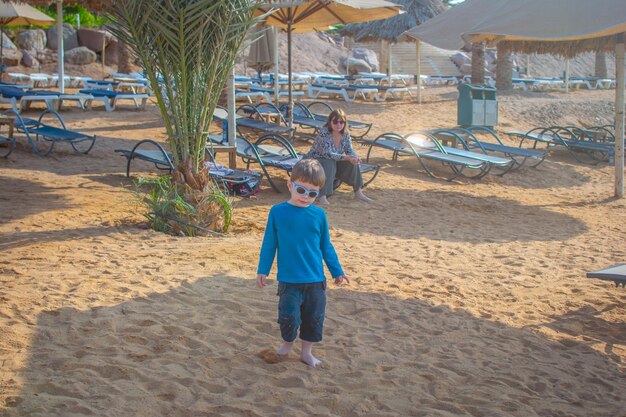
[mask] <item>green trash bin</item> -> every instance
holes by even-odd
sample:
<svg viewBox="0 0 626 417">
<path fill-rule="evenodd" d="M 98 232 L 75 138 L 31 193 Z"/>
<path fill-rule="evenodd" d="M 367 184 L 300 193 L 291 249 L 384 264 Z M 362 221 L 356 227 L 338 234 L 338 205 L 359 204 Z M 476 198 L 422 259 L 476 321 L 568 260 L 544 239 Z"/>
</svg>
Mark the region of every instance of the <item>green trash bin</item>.
<svg viewBox="0 0 626 417">
<path fill-rule="evenodd" d="M 497 125 L 498 121 L 498 105 L 496 91 L 496 87 L 488 87 L 483 87 L 483 91 L 485 103 L 485 115 L 484 126 L 493 127 Z"/>
<path fill-rule="evenodd" d="M 457 112 L 457 123 L 462 126 L 471 126 L 476 125 L 480 126 L 484 125 L 485 119 L 485 110 L 484 87 L 479 85 L 462 84 L 458 87 L 459 93 Z"/>
</svg>

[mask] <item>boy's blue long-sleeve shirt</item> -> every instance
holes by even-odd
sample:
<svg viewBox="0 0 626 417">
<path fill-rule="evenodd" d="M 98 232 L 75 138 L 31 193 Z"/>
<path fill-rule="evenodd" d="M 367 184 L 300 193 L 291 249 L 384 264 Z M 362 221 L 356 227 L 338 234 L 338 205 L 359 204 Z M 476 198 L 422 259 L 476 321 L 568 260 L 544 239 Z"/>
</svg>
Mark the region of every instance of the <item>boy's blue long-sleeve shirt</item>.
<svg viewBox="0 0 626 417">
<path fill-rule="evenodd" d="M 275 205 L 271 208 L 261 249 L 257 274 L 269 275 L 276 253 L 278 266 L 277 281 L 300 284 L 325 281 L 323 262 L 325 262 L 333 278 L 344 275 L 336 253 L 330 239 L 327 219 L 324 210 L 313 205 L 301 208 L 286 202 Z"/>
</svg>

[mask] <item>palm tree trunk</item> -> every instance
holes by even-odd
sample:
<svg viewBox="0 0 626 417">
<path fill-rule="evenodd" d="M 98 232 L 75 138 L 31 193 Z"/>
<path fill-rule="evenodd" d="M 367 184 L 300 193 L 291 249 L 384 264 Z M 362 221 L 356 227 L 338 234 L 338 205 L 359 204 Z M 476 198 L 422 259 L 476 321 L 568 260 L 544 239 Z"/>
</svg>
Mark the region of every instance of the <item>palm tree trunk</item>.
<svg viewBox="0 0 626 417">
<path fill-rule="evenodd" d="M 595 77 L 604 78 L 608 78 L 607 62 L 606 55 L 606 51 L 597 51 L 595 57 L 595 71 L 594 73 Z"/>
<path fill-rule="evenodd" d="M 484 84 L 485 78 L 485 46 L 484 42 L 472 43 L 471 75 L 471 80 L 472 84 L 476 84 L 480 85 Z"/>
<path fill-rule="evenodd" d="M 117 71 L 121 73 L 127 74 L 132 72 L 131 65 L 131 55 L 130 50 L 126 44 L 123 41 L 119 40 L 117 45 L 118 49 L 118 67 Z"/>
<path fill-rule="evenodd" d="M 502 43 L 498 43 L 497 47 L 496 70 L 496 86 L 497 90 L 501 91 L 512 90 L 512 64 L 511 53 L 508 49 L 503 47 Z"/>
</svg>

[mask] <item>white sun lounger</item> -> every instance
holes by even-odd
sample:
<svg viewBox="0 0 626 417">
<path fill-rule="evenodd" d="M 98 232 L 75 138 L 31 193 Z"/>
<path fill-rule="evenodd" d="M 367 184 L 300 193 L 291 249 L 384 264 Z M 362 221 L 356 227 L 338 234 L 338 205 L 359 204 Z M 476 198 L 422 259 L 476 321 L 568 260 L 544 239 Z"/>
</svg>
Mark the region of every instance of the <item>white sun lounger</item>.
<svg viewBox="0 0 626 417">
<path fill-rule="evenodd" d="M 359 96 L 365 100 L 372 99 L 377 100 L 379 89 L 375 87 L 355 85 L 353 86 L 343 86 L 313 83 L 308 86 L 307 91 L 310 98 L 317 98 L 322 94 L 334 97 L 341 97 L 347 102 L 352 102 Z"/>
</svg>

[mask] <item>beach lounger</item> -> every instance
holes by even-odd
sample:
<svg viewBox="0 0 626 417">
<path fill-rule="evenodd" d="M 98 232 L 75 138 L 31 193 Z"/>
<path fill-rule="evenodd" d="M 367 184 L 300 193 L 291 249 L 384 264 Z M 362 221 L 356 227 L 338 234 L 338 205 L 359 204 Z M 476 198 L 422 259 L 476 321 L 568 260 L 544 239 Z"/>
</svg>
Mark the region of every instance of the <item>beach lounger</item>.
<svg viewBox="0 0 626 417">
<path fill-rule="evenodd" d="M 563 127 L 537 127 L 526 132 L 522 131 L 509 131 L 503 133 L 520 140 L 519 147 L 523 149 L 525 142 L 532 142 L 532 149 L 536 149 L 539 143 L 545 144 L 549 150 L 556 146 L 562 146 L 578 161 L 582 163 L 593 164 L 597 164 L 604 161 L 611 162 L 614 155 L 614 145 L 609 142 L 600 142 L 589 140 L 579 140 L 577 136 L 570 129 Z"/>
<path fill-rule="evenodd" d="M 291 144 L 285 137 L 275 134 L 268 134 L 262 136 L 254 143 L 240 136 L 236 138 L 237 153 L 246 164 L 248 169 L 252 163 L 258 163 L 273 190 L 280 193 L 280 190 L 272 178 L 267 168 L 275 168 L 283 170 L 290 174 L 295 165 L 302 157 L 295 150 Z M 379 166 L 370 164 L 360 164 L 359 167 L 362 174 L 369 174 L 369 178 L 364 181 L 364 187 L 373 181 L 379 172 Z M 210 135 L 209 139 L 220 145 L 224 144 L 224 135 Z M 337 181 L 332 185 L 336 188 L 340 186 L 341 182 Z"/>
<path fill-rule="evenodd" d="M 341 97 L 347 102 L 353 102 L 358 96 L 366 100 L 378 98 L 379 89 L 374 86 L 356 85 L 336 85 L 316 83 L 309 84 L 307 89 L 309 97 L 314 99 L 319 97 L 322 93 L 330 97 Z"/>
<path fill-rule="evenodd" d="M 241 129 L 249 129 L 258 132 L 267 133 L 271 133 L 290 136 L 293 130 L 286 126 L 273 123 L 269 123 L 263 120 L 263 117 L 253 105 L 248 104 L 244 104 L 237 109 L 236 121 L 237 131 L 240 136 L 246 136 Z M 214 112 L 213 118 L 223 123 L 227 122 L 228 114 L 226 110 L 218 107 Z"/>
<path fill-rule="evenodd" d="M 327 103 L 320 101 L 315 101 L 308 103 L 301 103 L 308 111 L 308 115 L 316 119 L 316 120 L 326 122 L 328 115 L 335 109 Z M 349 119 L 348 122 L 350 133 L 352 138 L 358 140 L 362 139 L 370 130 L 373 124 L 371 123 Z"/>
<path fill-rule="evenodd" d="M 51 110 L 46 110 L 42 112 L 38 119 L 25 118 L 13 110 L 8 110 L 4 114 L 15 118 L 14 123 L 14 127 L 16 131 L 25 135 L 34 152 L 38 155 L 44 157 L 48 155 L 53 149 L 56 143 L 69 143 L 76 152 L 86 154 L 93 148 L 96 140 L 96 135 L 91 135 L 68 129 L 58 112 Z M 52 122 L 44 123 L 43 119 L 48 116 L 52 116 Z"/>
<path fill-rule="evenodd" d="M 103 103 L 107 111 L 111 111 L 115 110 L 117 103 L 122 100 L 132 100 L 136 109 L 145 109 L 146 103 L 149 96 L 148 94 L 134 94 L 115 91 L 100 89 L 83 89 L 78 91 L 81 93 L 93 96 L 93 101 L 98 101 Z"/>
<path fill-rule="evenodd" d="M 174 169 L 172 155 L 168 152 L 158 143 L 149 139 L 138 142 L 132 149 L 116 149 L 114 151 L 127 158 L 126 176 L 130 177 L 130 170 L 131 162 L 136 159 L 146 161 L 154 164 L 157 169 L 167 171 L 171 173 Z M 262 177 L 259 173 L 250 172 L 227 168 L 215 163 L 209 163 L 209 175 L 221 185 L 225 191 L 232 192 L 234 186 L 246 184 L 258 184 Z M 156 149 L 146 149 L 146 147 L 152 147 Z M 206 152 L 210 152 L 209 145 Z"/>
<path fill-rule="evenodd" d="M 109 80 L 102 80 L 88 79 L 83 81 L 83 89 L 94 89 L 107 90 L 114 91 L 120 82 Z"/>
<path fill-rule="evenodd" d="M 250 85 L 248 89 L 252 92 L 260 92 L 270 98 L 266 101 L 272 101 L 271 97 L 275 95 L 274 89 L 272 88 L 263 87 L 255 85 Z M 279 98 L 288 96 L 289 93 L 288 90 L 280 89 L 278 95 Z M 292 90 L 292 96 L 303 96 L 305 91 L 297 90 Z"/>
<path fill-rule="evenodd" d="M 249 170 L 251 163 L 258 163 L 271 186 L 276 192 L 281 192 L 274 182 L 268 170 L 269 167 L 281 169 L 290 173 L 294 166 L 301 158 L 287 139 L 277 134 L 268 134 L 262 136 L 254 143 L 241 136 L 236 136 L 236 141 L 237 155 L 241 157 Z M 224 135 L 210 135 L 209 140 L 218 145 L 224 145 Z"/>
<path fill-rule="evenodd" d="M 0 103 L 6 103 L 11 105 L 11 109 L 17 113 L 24 110 L 27 110 L 33 102 L 41 102 L 45 104 L 47 109 L 56 109 L 58 104 L 58 93 L 54 93 L 46 91 L 36 90 L 23 90 L 23 89 L 11 86 L 0 86 Z"/>
<path fill-rule="evenodd" d="M 426 173 L 433 178 L 438 178 L 427 164 L 428 160 L 436 161 L 451 169 L 452 173 L 446 180 L 451 181 L 460 176 L 467 178 L 478 179 L 486 175 L 490 170 L 492 165 L 483 159 L 477 159 L 469 156 L 455 155 L 449 154 L 441 144 L 434 136 L 427 132 L 422 132 L 405 137 L 394 133 L 385 133 L 372 140 L 364 140 L 362 143 L 370 145 L 366 157 L 366 162 L 369 162 L 373 148 L 379 148 L 392 151 L 392 160 L 396 160 L 401 156 L 415 156 Z"/>
<path fill-rule="evenodd" d="M 471 126 L 467 127 L 457 127 L 441 131 L 434 136 L 447 135 L 454 135 L 454 139 L 459 138 L 464 141 L 465 148 L 485 153 L 497 153 L 511 159 L 514 163 L 510 167 L 511 170 L 520 168 L 527 162 L 530 167 L 536 167 L 544 161 L 546 156 L 546 152 L 505 145 L 493 130 L 484 126 Z M 486 135 L 490 141 L 480 140 L 479 135 Z M 453 133 L 447 133 L 448 130 Z"/>
<path fill-rule="evenodd" d="M 616 286 L 622 285 L 622 287 L 626 287 L 626 264 L 622 263 L 595 271 L 589 272 L 586 274 L 588 278 L 594 278 L 613 281 Z"/>
<path fill-rule="evenodd" d="M 373 87 L 379 91 L 374 98 L 377 101 L 382 102 L 386 101 L 387 98 L 400 99 L 404 98 L 406 96 L 412 97 L 412 89 L 416 91 L 416 87 L 412 88 L 407 86 L 385 86 L 377 85 Z M 355 86 L 355 84 L 351 84 L 351 86 Z"/>
<path fill-rule="evenodd" d="M 15 136 L 12 137 L 0 135 L 0 156 L 6 158 L 11 154 L 15 147 L 16 142 L 15 137 Z"/>
<path fill-rule="evenodd" d="M 235 100 L 243 98 L 249 101 L 249 103 L 253 103 L 254 99 L 264 99 L 269 102 L 271 101 L 271 97 L 266 93 L 258 91 L 259 92 L 255 92 L 242 89 L 235 89 Z"/>
</svg>

